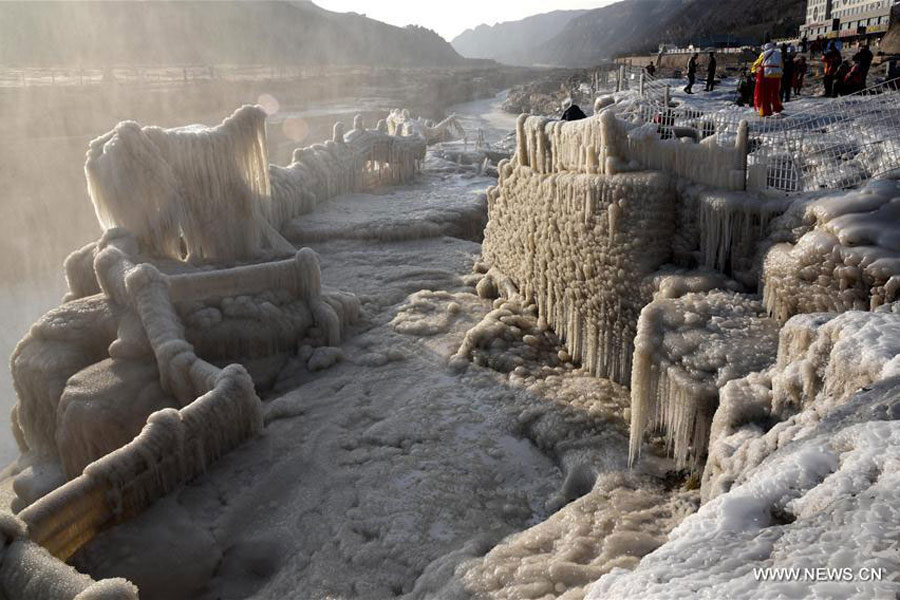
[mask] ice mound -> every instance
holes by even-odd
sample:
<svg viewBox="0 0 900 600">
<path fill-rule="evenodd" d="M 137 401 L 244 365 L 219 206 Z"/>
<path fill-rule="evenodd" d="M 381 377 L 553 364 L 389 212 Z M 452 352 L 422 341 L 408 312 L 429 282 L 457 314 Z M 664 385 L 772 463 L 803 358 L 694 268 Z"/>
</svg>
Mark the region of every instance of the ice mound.
<svg viewBox="0 0 900 600">
<path fill-rule="evenodd" d="M 726 383 L 712 426 L 709 456 L 701 487 L 705 505 L 676 528 L 662 547 L 645 558 L 633 572 L 613 571 L 593 586 L 590 598 L 683 598 L 701 590 L 712 597 L 745 598 L 771 597 L 794 598 L 818 597 L 865 598 L 894 597 L 900 589 L 894 575 L 900 570 L 900 558 L 895 551 L 900 455 L 900 381 L 897 368 L 900 354 L 900 314 L 887 311 L 794 316 L 781 331 L 777 362 L 771 369 Z M 791 580 L 758 571 L 769 568 L 797 569 Z"/>
<path fill-rule="evenodd" d="M 631 438 L 629 461 L 633 463 L 639 455 L 644 432 L 653 427 L 662 430 L 680 468 L 690 465 L 695 469 L 701 468 L 709 437 L 709 429 L 719 401 L 719 390 L 729 381 L 768 367 L 775 359 L 778 336 L 778 324 L 766 317 L 761 303 L 755 297 L 719 290 L 705 293 L 689 293 L 678 298 L 657 299 L 642 310 L 638 324 L 631 382 Z"/>
<path fill-rule="evenodd" d="M 774 236 L 775 245 L 766 253 L 762 276 L 765 303 L 769 313 L 783 323 L 796 314 L 818 312 L 839 312 L 847 310 L 869 310 L 896 300 L 900 283 L 900 183 L 890 180 L 874 180 L 861 190 L 838 193 L 810 201 L 797 201 L 781 222 L 781 231 Z"/>
<path fill-rule="evenodd" d="M 667 533 L 688 514 L 696 509 L 687 495 L 669 495 L 655 480 L 629 473 L 615 473 L 600 477 L 590 492 L 563 508 L 545 521 L 507 539 L 495 547 L 485 556 L 467 565 L 463 581 L 467 590 L 479 598 L 518 600 L 522 598 L 553 598 L 559 600 L 583 600 L 587 586 L 604 574 L 617 567 L 627 569 L 634 568 L 642 557 L 662 544 Z"/>
<path fill-rule="evenodd" d="M 600 579 L 592 588 L 588 598 L 686 598 L 701 591 L 710 597 L 745 598 L 789 598 L 832 597 L 865 599 L 894 597 L 900 589 L 894 577 L 900 569 L 900 559 L 896 552 L 898 491 L 900 484 L 900 422 L 895 420 L 900 411 L 896 378 L 872 391 L 856 395 L 846 411 L 833 413 L 798 436 L 783 437 L 778 449 L 748 473 L 740 485 L 710 501 L 677 527 L 662 547 L 643 559 L 635 571 L 616 570 Z M 781 580 L 760 571 L 769 568 L 798 569 L 792 580 Z M 816 569 L 830 570 L 817 576 Z"/>
<path fill-rule="evenodd" d="M 20 600 L 46 600 L 51 598 L 55 600 L 138 600 L 138 589 L 123 579 L 109 579 L 95 582 L 89 577 L 78 572 L 73 568 L 57 560 L 41 546 L 28 540 L 25 524 L 11 516 L 5 515 L 0 518 L 0 580 L 4 597 Z"/>
<path fill-rule="evenodd" d="M 720 408 L 713 419 L 709 457 L 703 479 L 704 498 L 715 497 L 741 481 L 757 465 L 788 440 L 803 437 L 806 431 L 831 412 L 845 404 L 859 389 L 900 374 L 900 315 L 886 312 L 850 312 L 841 314 L 800 315 L 791 319 L 780 332 L 777 362 L 770 370 L 730 382 L 722 391 Z"/>
</svg>

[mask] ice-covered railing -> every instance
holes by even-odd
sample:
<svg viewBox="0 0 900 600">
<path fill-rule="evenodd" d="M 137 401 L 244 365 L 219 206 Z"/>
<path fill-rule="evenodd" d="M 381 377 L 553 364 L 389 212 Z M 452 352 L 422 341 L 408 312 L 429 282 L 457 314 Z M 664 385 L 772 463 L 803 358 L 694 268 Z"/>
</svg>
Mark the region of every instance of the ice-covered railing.
<svg viewBox="0 0 900 600">
<path fill-rule="evenodd" d="M 611 99 L 600 99 L 596 106 L 598 114 L 587 119 L 571 122 L 521 115 L 517 124 L 517 161 L 519 165 L 528 166 L 542 174 L 565 172 L 610 174 L 646 168 L 660 170 L 721 189 L 743 190 L 745 186 L 747 146 L 747 125 L 740 125 L 732 145 L 721 145 L 714 136 L 701 138 L 696 129 L 676 128 L 670 123 L 629 119 L 629 114 L 620 107 L 611 104 Z"/>
<path fill-rule="evenodd" d="M 429 145 L 434 143 L 466 137 L 466 132 L 454 114 L 437 123 L 420 118 L 413 119 L 407 109 L 396 109 L 391 112 L 386 120 L 388 133 L 393 136 L 403 137 L 418 136 L 424 138 Z"/>
<path fill-rule="evenodd" d="M 101 531 L 141 513 L 157 500 L 205 471 L 207 466 L 232 449 L 258 434 L 262 427 L 261 409 L 250 377 L 240 365 L 232 365 L 218 372 L 213 388 L 180 410 L 168 409 L 152 414 L 140 435 L 129 444 L 88 465 L 80 475 L 21 511 L 18 516 L 27 524 L 30 538 L 61 560 L 66 560 Z"/>
<path fill-rule="evenodd" d="M 137 600 L 138 596 L 136 587 L 121 578 L 96 582 L 52 556 L 42 547 L 29 539 L 25 523 L 14 516 L 0 516 L 0 593 L 5 598 L 20 600 Z"/>
<path fill-rule="evenodd" d="M 877 85 L 857 93 L 822 102 L 805 112 L 790 114 L 781 121 L 780 127 L 759 137 L 759 147 L 754 154 L 748 174 L 750 187 L 756 189 L 770 188 L 792 192 L 854 188 L 873 178 L 900 169 L 900 80 L 895 79 Z"/>
<path fill-rule="evenodd" d="M 343 123 L 335 123 L 332 141 L 294 150 L 292 163 L 285 167 L 270 164 L 271 200 L 264 211 L 268 222 L 279 230 L 294 217 L 311 211 L 318 203 L 341 194 L 356 192 L 386 185 L 394 185 L 410 181 L 418 172 L 425 155 L 429 132 L 415 120 L 416 127 L 402 127 L 388 120 L 379 121 L 375 130 L 366 129 L 360 115 L 354 119 L 353 129 L 345 134 Z"/>
<path fill-rule="evenodd" d="M 211 462 L 262 431 L 261 406 L 252 380 L 243 367 L 234 364 L 222 370 L 197 357 L 186 340 L 173 301 L 184 301 L 226 294 L 248 294 L 280 286 L 309 301 L 313 314 L 330 339 L 339 339 L 343 319 L 322 297 L 318 262 L 311 250 L 301 250 L 292 260 L 194 274 L 165 276 L 149 264 L 134 264 L 128 237 L 109 231 L 94 262 L 101 290 L 113 301 L 136 312 L 156 359 L 163 387 L 178 399 L 181 409 L 165 409 L 151 415 L 141 433 L 128 444 L 86 465 L 80 475 L 23 509 L 18 516 L 27 526 L 28 537 L 61 561 L 67 559 L 102 530 L 140 514 L 155 501 L 203 472 Z M 66 571 L 67 567 L 48 558 L 36 564 L 32 578 L 54 580 L 54 571 Z M 68 471 L 85 462 L 91 451 L 86 448 L 84 455 L 74 452 L 62 457 Z M 135 330 L 124 327 L 115 343 L 124 346 L 138 342 L 124 334 Z M 9 575 L 12 581 L 23 575 L 16 570 Z"/>
<path fill-rule="evenodd" d="M 636 79 L 641 83 L 624 89 L 636 89 L 637 95 L 634 100 L 620 102 L 617 108 L 621 117 L 637 122 L 657 124 L 661 130 L 694 129 L 701 140 L 729 147 L 739 138 L 743 120 L 747 122 L 748 144 L 747 189 L 772 190 L 796 192 L 857 187 L 870 179 L 900 168 L 900 80 L 889 80 L 848 96 L 821 102 L 807 111 L 778 118 L 764 118 L 747 112 L 746 108 L 730 105 L 715 111 L 704 111 L 685 103 L 671 103 L 669 85 L 644 74 L 632 74 L 631 83 Z"/>
</svg>

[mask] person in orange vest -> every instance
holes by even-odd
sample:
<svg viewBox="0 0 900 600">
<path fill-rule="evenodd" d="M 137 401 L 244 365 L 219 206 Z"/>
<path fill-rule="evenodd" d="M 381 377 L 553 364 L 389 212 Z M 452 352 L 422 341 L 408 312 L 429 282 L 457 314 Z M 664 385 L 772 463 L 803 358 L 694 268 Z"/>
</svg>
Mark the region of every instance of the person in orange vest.
<svg viewBox="0 0 900 600">
<path fill-rule="evenodd" d="M 760 55 L 752 66 L 751 71 L 756 77 L 756 83 L 754 99 L 754 106 L 761 116 L 769 116 L 775 113 L 781 113 L 783 109 L 780 98 L 780 91 L 783 74 L 783 67 L 781 51 L 771 42 L 764 45 Z"/>
</svg>

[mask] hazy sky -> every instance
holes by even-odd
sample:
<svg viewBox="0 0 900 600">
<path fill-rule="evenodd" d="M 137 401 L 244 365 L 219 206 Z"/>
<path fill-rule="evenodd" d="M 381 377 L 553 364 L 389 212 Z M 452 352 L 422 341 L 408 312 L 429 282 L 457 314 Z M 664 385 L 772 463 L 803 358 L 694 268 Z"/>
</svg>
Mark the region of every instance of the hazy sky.
<svg viewBox="0 0 900 600">
<path fill-rule="evenodd" d="M 377 20 L 400 26 L 412 24 L 421 25 L 434 30 L 449 41 L 465 30 L 483 23 L 491 25 L 497 22 L 516 20 L 535 14 L 557 10 L 595 8 L 611 3 L 617 0 L 338 0 L 313 0 L 314 3 L 326 9 L 338 12 L 356 12 Z"/>
</svg>

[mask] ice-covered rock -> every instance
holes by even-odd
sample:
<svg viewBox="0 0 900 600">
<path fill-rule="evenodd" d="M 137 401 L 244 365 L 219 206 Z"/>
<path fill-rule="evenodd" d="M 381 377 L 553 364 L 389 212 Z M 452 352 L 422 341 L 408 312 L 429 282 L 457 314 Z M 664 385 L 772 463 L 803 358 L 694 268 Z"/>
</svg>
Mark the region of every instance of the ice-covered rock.
<svg viewBox="0 0 900 600">
<path fill-rule="evenodd" d="M 813 200 L 798 200 L 783 219 L 773 241 L 778 242 L 766 253 L 762 276 L 764 295 L 767 311 L 783 323 L 796 314 L 818 312 L 838 312 L 848 310 L 871 310 L 883 304 L 895 301 L 900 290 L 900 210 L 900 183 L 890 180 L 874 180 L 861 190 L 837 193 Z"/>
</svg>

